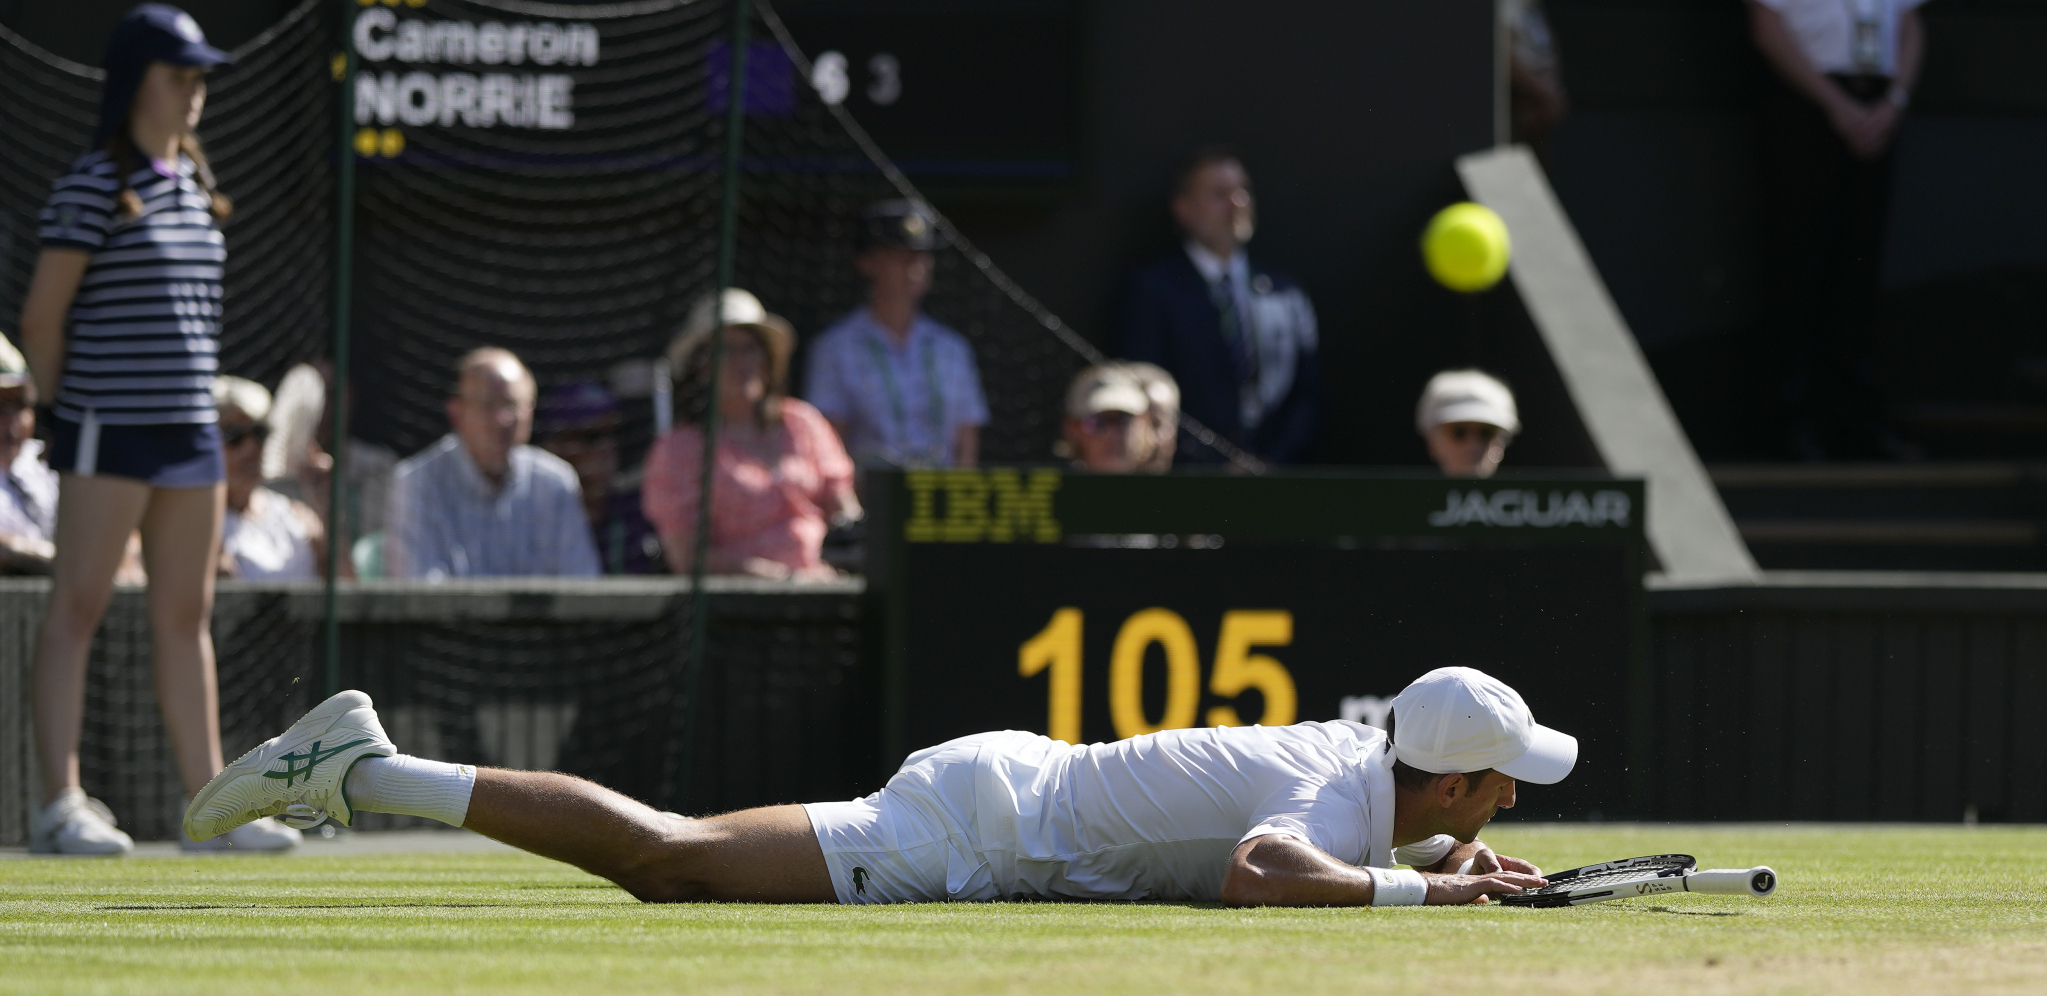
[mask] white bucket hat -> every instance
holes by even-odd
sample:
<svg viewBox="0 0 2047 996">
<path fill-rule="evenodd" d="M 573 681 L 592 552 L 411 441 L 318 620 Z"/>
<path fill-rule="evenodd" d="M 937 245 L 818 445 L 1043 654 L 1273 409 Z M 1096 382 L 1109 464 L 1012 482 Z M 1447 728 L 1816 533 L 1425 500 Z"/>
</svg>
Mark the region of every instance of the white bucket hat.
<svg viewBox="0 0 2047 996">
<path fill-rule="evenodd" d="M 1520 695 L 1504 683 L 1471 667 L 1445 667 L 1428 672 L 1409 685 L 1390 703 L 1394 720 L 1393 753 L 1397 760 L 1425 772 L 1444 774 L 1493 769 L 1521 781 L 1548 785 L 1562 780 L 1574 768 L 1578 749 L 1576 738 L 1537 724 Z"/>
</svg>

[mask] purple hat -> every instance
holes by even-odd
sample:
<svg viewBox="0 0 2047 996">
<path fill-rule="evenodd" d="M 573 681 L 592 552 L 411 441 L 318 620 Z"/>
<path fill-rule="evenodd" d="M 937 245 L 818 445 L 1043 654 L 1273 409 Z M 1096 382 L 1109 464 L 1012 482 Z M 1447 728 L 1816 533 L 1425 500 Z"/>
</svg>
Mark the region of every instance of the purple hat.
<svg viewBox="0 0 2047 996">
<path fill-rule="evenodd" d="M 125 15 L 109 36 L 104 58 L 105 80 L 101 100 L 100 119 L 93 143 L 97 148 L 127 123 L 136 92 L 150 62 L 159 61 L 182 66 L 215 66 L 232 61 L 228 54 L 207 44 L 202 29 L 188 13 L 170 5 L 150 3 L 138 6 Z"/>
<path fill-rule="evenodd" d="M 535 431 L 544 434 L 590 427 L 616 417 L 620 410 L 616 401 L 604 387 L 595 382 L 575 382 L 551 388 L 540 400 L 536 418 Z"/>
</svg>

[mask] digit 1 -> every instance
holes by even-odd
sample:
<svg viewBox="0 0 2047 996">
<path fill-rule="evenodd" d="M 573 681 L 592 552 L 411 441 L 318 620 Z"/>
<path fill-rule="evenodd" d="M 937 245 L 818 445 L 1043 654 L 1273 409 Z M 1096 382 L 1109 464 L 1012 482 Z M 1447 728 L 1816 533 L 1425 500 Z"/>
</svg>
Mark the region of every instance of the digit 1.
<svg viewBox="0 0 2047 996">
<path fill-rule="evenodd" d="M 1056 610 L 1047 626 L 1019 647 L 1018 673 L 1028 679 L 1049 668 L 1048 711 L 1047 736 L 1073 745 L 1081 742 L 1081 695 L 1083 614 L 1079 608 L 1066 607 Z"/>
</svg>

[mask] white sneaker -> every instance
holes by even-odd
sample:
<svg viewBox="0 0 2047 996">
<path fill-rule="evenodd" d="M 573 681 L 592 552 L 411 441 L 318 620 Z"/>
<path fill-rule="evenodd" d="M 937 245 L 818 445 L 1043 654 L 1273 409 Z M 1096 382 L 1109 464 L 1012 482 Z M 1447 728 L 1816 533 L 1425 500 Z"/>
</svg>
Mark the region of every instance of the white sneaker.
<svg viewBox="0 0 2047 996">
<path fill-rule="evenodd" d="M 291 849 L 302 842 L 303 837 L 300 831 L 270 819 L 259 819 L 205 841 L 195 841 L 189 835 L 181 833 L 181 848 L 188 852 L 277 852 Z"/>
<path fill-rule="evenodd" d="M 74 787 L 63 791 L 57 798 L 34 814 L 31 821 L 30 852 L 36 853 L 93 856 L 128 854 L 133 848 L 132 838 L 116 828 L 117 820 L 101 800 L 87 797 L 81 789 Z"/>
<path fill-rule="evenodd" d="M 398 752 L 382 728 L 367 694 L 352 690 L 339 693 L 312 709 L 283 734 L 255 748 L 214 777 L 189 804 L 183 823 L 184 834 L 195 842 L 203 842 L 265 817 L 280 816 L 287 826 L 301 830 L 314 828 L 330 817 L 345 826 L 351 824 L 353 815 L 342 786 L 353 763 L 367 756 L 393 756 Z"/>
</svg>

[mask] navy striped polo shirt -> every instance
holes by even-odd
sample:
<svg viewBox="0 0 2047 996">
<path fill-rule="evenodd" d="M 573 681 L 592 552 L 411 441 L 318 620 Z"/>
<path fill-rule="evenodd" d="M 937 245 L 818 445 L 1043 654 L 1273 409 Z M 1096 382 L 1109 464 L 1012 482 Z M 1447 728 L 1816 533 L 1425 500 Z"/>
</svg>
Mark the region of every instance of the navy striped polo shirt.
<svg viewBox="0 0 2047 996">
<path fill-rule="evenodd" d="M 118 188 L 112 157 L 103 150 L 85 153 L 56 182 L 40 217 L 41 246 L 83 250 L 92 254 L 72 306 L 63 377 L 54 403 L 57 416 L 83 423 L 89 410 L 104 425 L 216 422 L 211 386 L 217 370 L 225 244 L 191 160 L 180 154 L 174 176 L 147 162 L 128 179 L 143 204 L 143 212 L 134 219 L 123 218 L 115 198 Z"/>
</svg>

